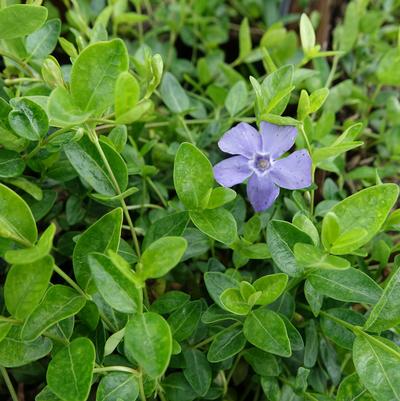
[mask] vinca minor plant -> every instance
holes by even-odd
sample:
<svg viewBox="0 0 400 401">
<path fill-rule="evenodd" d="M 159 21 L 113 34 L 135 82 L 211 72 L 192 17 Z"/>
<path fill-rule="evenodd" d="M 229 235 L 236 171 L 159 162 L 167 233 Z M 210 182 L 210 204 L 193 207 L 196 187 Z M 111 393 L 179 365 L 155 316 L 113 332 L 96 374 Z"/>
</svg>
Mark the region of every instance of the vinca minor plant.
<svg viewBox="0 0 400 401">
<path fill-rule="evenodd" d="M 400 3 L 392 0 L 332 2 L 234 0 L 102 0 L 26 1 L 4 0 L 0 2 L 0 309 L 0 399 L 10 401 L 183 401 L 206 400 L 241 401 L 400 401 L 400 213 L 398 206 L 400 167 L 399 35 Z"/>
</svg>

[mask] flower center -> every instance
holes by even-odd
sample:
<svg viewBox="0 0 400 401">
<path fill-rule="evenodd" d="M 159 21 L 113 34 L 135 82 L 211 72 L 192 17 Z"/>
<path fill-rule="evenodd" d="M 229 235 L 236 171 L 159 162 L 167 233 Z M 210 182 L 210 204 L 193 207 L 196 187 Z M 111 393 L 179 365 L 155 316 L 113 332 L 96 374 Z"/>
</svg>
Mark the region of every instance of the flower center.
<svg viewBox="0 0 400 401">
<path fill-rule="evenodd" d="M 254 162 L 254 166 L 258 171 L 262 173 L 269 169 L 271 165 L 271 163 L 269 155 L 261 155 L 257 154 L 255 157 Z"/>
</svg>

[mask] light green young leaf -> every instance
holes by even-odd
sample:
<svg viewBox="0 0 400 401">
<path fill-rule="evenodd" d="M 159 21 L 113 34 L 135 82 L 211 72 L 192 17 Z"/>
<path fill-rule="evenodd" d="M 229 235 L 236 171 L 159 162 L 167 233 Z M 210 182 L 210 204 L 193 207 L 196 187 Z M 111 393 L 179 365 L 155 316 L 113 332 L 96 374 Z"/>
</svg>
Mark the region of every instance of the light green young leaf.
<svg viewBox="0 0 400 401">
<path fill-rule="evenodd" d="M 249 23 L 247 18 L 244 18 L 241 23 L 240 25 L 239 32 L 239 60 L 244 60 L 251 51 L 252 49 L 252 43 L 250 30 Z"/>
<path fill-rule="evenodd" d="M 232 313 L 239 315 L 247 315 L 251 311 L 251 307 L 243 297 L 240 292 L 238 288 L 229 288 L 225 290 L 220 296 L 220 300 L 223 305 L 224 309 Z"/>
<path fill-rule="evenodd" d="M 48 56 L 52 52 L 56 46 L 61 29 L 61 22 L 58 18 L 49 20 L 38 30 L 29 35 L 26 39 L 26 49 L 29 55 L 29 59 L 36 59 L 41 60 Z"/>
<path fill-rule="evenodd" d="M 134 76 L 129 73 L 130 72 L 125 71 L 120 74 L 116 82 L 115 91 L 115 110 L 116 118 L 119 122 L 124 120 L 124 114 L 128 112 L 138 103 L 140 96 L 140 88 L 139 84 Z"/>
<path fill-rule="evenodd" d="M 311 22 L 309 18 L 304 12 L 301 16 L 300 23 L 300 36 L 303 49 L 304 53 L 307 55 L 315 46 L 316 41 L 314 29 Z"/>
<path fill-rule="evenodd" d="M 361 383 L 357 373 L 353 373 L 343 379 L 339 386 L 337 394 L 336 401 L 374 401 L 371 395 Z"/>
<path fill-rule="evenodd" d="M 170 327 L 163 317 L 153 312 L 148 312 L 141 314 L 136 314 L 131 317 L 126 327 L 125 334 L 125 348 L 129 354 L 133 356 L 141 368 L 152 378 L 156 378 L 163 375 L 168 366 L 172 352 L 172 337 Z"/>
<path fill-rule="evenodd" d="M 247 104 L 248 93 L 247 88 L 245 82 L 241 80 L 236 83 L 229 91 L 227 96 L 225 100 L 225 106 L 229 113 L 231 117 L 237 115 Z"/>
<path fill-rule="evenodd" d="M 138 271 L 139 276 L 144 280 L 151 278 L 158 278 L 165 275 L 174 267 L 178 264 L 186 250 L 187 246 L 187 241 L 182 237 L 170 237 L 166 236 L 157 240 L 147 247 L 142 256 L 140 262 L 140 268 Z"/>
<path fill-rule="evenodd" d="M 205 208 L 209 200 L 210 195 L 214 182 L 214 177 L 211 163 L 201 151 L 193 145 L 188 143 L 182 143 L 176 153 L 174 167 L 174 186 L 179 198 L 188 210 Z"/>
<path fill-rule="evenodd" d="M 182 87 L 179 82 L 175 77 L 175 76 L 168 72 L 166 72 L 161 83 L 160 90 L 161 97 L 164 102 L 170 110 L 174 113 L 182 113 L 186 111 L 190 108 L 190 100 L 184 89 Z"/>
<path fill-rule="evenodd" d="M 346 247 L 341 247 L 335 254 L 344 254 L 349 253 L 359 248 L 371 240 L 381 228 L 397 199 L 399 192 L 399 187 L 395 184 L 381 184 L 363 190 L 358 192 L 335 205 L 331 210 L 337 217 L 340 230 L 340 236 L 352 230 L 359 229 L 363 229 L 368 233 Z"/>
<path fill-rule="evenodd" d="M 64 401 L 86 401 L 88 397 L 92 382 L 94 364 L 95 362 L 95 349 L 93 344 L 89 339 L 81 337 L 74 340 L 66 347 L 62 349 L 56 354 L 48 365 L 47 374 L 47 382 L 50 389 L 54 393 Z"/>
<path fill-rule="evenodd" d="M 69 287 L 61 285 L 54 285 L 49 288 L 40 304 L 34 309 L 25 322 L 22 328 L 21 335 L 22 340 L 29 341 L 35 340 L 38 337 L 47 329 L 56 323 L 60 321 L 76 314 L 85 306 L 86 298 L 79 294 L 73 289 Z"/>
<path fill-rule="evenodd" d="M 24 4 L 13 4 L 0 10 L 0 39 L 13 39 L 25 36 L 37 30 L 43 25 L 47 18 L 47 8 L 39 6 Z"/>
<path fill-rule="evenodd" d="M 29 264 L 43 258 L 49 254 L 52 248 L 53 243 L 53 239 L 56 231 L 56 226 L 52 223 L 44 232 L 40 238 L 38 243 L 31 248 L 20 249 L 16 250 L 10 250 L 5 253 L 4 259 L 10 264 Z"/>
<path fill-rule="evenodd" d="M 225 204 L 230 202 L 236 198 L 236 192 L 233 190 L 229 188 L 223 187 L 216 187 L 218 188 L 213 188 L 210 195 L 207 206 L 208 209 L 212 209 L 217 208 L 224 205 Z"/>
<path fill-rule="evenodd" d="M 114 103 L 114 92 L 117 79 L 121 72 L 128 70 L 129 62 L 128 53 L 124 42 L 120 39 L 115 39 L 107 42 L 98 42 L 90 45 L 83 50 L 73 64 L 71 75 L 71 92 L 75 104 L 80 107 L 83 112 L 93 111 L 97 114 L 101 114 L 105 109 Z"/>
<path fill-rule="evenodd" d="M 256 280 L 253 284 L 255 291 L 261 291 L 261 295 L 258 299 L 256 303 L 258 305 L 266 305 L 271 303 L 278 299 L 285 289 L 288 281 L 288 276 L 283 273 L 277 273 L 264 276 Z"/>
</svg>

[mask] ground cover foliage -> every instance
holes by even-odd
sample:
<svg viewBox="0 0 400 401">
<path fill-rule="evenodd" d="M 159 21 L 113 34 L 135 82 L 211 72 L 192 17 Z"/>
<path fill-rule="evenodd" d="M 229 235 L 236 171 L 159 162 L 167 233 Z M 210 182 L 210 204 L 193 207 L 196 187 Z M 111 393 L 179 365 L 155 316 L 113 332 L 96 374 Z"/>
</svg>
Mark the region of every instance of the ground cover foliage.
<svg viewBox="0 0 400 401">
<path fill-rule="evenodd" d="M 399 2 L 393 0 L 334 2 L 236 0 L 157 1 L 145 0 L 71 0 L 24 4 L 3 0 L 0 9 L 0 246 L 1 295 L 0 342 L 1 400 L 19 401 L 142 401 L 245 400 L 294 401 L 389 401 L 400 400 L 400 257 L 400 213 L 399 208 L 400 102 Z"/>
</svg>

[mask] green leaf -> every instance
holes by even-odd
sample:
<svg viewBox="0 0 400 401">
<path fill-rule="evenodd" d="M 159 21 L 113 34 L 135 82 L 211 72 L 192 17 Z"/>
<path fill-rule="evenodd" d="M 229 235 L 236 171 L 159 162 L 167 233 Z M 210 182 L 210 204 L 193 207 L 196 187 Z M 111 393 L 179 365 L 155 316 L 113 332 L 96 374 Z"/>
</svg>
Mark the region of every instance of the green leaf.
<svg viewBox="0 0 400 401">
<path fill-rule="evenodd" d="M 315 34 L 314 29 L 311 22 L 309 18 L 304 12 L 301 16 L 300 23 L 300 34 L 301 42 L 303 50 L 306 55 L 312 50 L 314 49 L 316 42 Z"/>
<path fill-rule="evenodd" d="M 184 89 L 182 87 L 179 82 L 175 77 L 175 76 L 168 72 L 166 72 L 163 78 L 161 83 L 160 90 L 161 97 L 164 102 L 170 110 L 174 113 L 182 113 L 186 111 L 190 108 L 190 100 Z"/>
<path fill-rule="evenodd" d="M 325 87 L 316 90 L 312 92 L 309 98 L 310 102 L 309 111 L 309 113 L 314 113 L 320 109 L 324 103 L 329 94 L 329 89 Z"/>
<path fill-rule="evenodd" d="M 186 250 L 187 246 L 187 241 L 181 237 L 170 237 L 166 236 L 157 240 L 147 247 L 143 254 L 140 261 L 140 267 L 138 271 L 139 276 L 144 280 L 151 278 L 158 278 L 165 275 L 178 264 Z"/>
<path fill-rule="evenodd" d="M 120 39 L 115 39 L 107 42 L 98 42 L 88 46 L 80 53 L 73 65 L 71 73 L 71 91 L 74 103 L 80 107 L 83 112 L 93 111 L 97 114 L 101 114 L 105 109 L 114 103 L 114 91 L 117 80 L 120 73 L 128 70 L 129 62 L 128 54 L 124 42 Z"/>
<path fill-rule="evenodd" d="M 377 401 L 389 401 L 400 400 L 400 349 L 393 343 L 385 339 L 378 337 L 373 337 L 360 332 L 354 341 L 353 352 L 353 361 L 360 379 L 363 384 Z"/>
<path fill-rule="evenodd" d="M 294 88 L 292 84 L 293 80 L 293 74 L 294 70 L 293 65 L 287 65 L 280 68 L 269 75 L 267 77 L 263 82 L 261 86 L 262 92 L 262 97 L 260 110 L 262 114 L 267 113 L 280 116 L 284 111 L 289 101 L 291 92 Z"/>
<path fill-rule="evenodd" d="M 125 348 L 134 358 L 137 362 L 151 378 L 156 378 L 163 375 L 168 366 L 172 352 L 172 336 L 170 327 L 163 317 L 153 312 L 148 312 L 141 314 L 136 314 L 131 317 L 125 329 Z"/>
<path fill-rule="evenodd" d="M 342 270 L 321 270 L 312 272 L 308 277 L 309 280 L 313 287 L 320 293 L 331 298 L 346 302 L 355 302 L 371 304 L 376 304 L 381 296 L 382 290 L 380 286 L 367 275 L 361 271 L 353 268 L 350 268 Z"/>
<path fill-rule="evenodd" d="M 2 184 L 0 184 L 0 237 L 7 238 L 20 243 L 26 246 L 30 246 L 37 240 L 37 232 L 35 220 L 29 207 L 22 198 L 9 188 Z"/>
<path fill-rule="evenodd" d="M 43 25 L 47 18 L 48 13 L 46 7 L 21 4 L 15 4 L 4 8 L 0 9 L 0 39 L 12 39 L 22 37 L 35 31 Z"/>
<path fill-rule="evenodd" d="M 399 267 L 391 277 L 384 289 L 383 293 L 378 302 L 373 308 L 365 325 L 366 330 L 374 332 L 381 332 L 396 326 L 400 323 L 400 269 Z M 398 257 L 396 261 L 400 261 Z"/>
<path fill-rule="evenodd" d="M 340 384 L 337 394 L 336 401 L 374 401 L 371 395 L 361 383 L 357 374 L 353 373 L 345 378 Z"/>
<path fill-rule="evenodd" d="M 90 116 L 92 112 L 85 112 L 80 110 L 78 106 L 73 103 L 72 97 L 68 90 L 63 87 L 59 86 L 54 89 L 50 95 L 48 102 L 48 112 L 50 120 L 51 125 L 59 127 L 65 127 L 77 125 L 84 123 Z"/>
<path fill-rule="evenodd" d="M 9 113 L 9 123 L 14 132 L 19 136 L 33 141 L 38 141 L 46 135 L 49 125 L 47 114 L 38 104 L 26 98 L 13 101 L 14 110 Z"/>
<path fill-rule="evenodd" d="M 52 223 L 44 232 L 40 238 L 37 244 L 31 248 L 20 249 L 16 250 L 10 250 L 5 253 L 4 258 L 9 264 L 30 264 L 39 260 L 50 254 L 53 244 L 53 240 L 56 230 L 56 226 Z"/>
<path fill-rule="evenodd" d="M 290 276 L 295 277 L 301 276 L 303 272 L 303 268 L 296 260 L 292 249 L 296 243 L 312 243 L 310 237 L 289 222 L 277 220 L 271 220 L 267 227 L 267 244 L 273 259 L 279 269 Z"/>
<path fill-rule="evenodd" d="M 118 77 L 115 88 L 115 110 L 116 118 L 118 122 L 124 123 L 124 114 L 128 113 L 138 103 L 140 96 L 140 87 L 135 77 L 126 71 L 121 73 Z"/>
<path fill-rule="evenodd" d="M 182 143 L 176 153 L 174 167 L 174 183 L 175 189 L 179 198 L 186 208 L 190 210 L 194 209 L 205 208 L 209 200 L 210 195 L 214 182 L 213 170 L 211 164 L 205 155 L 197 148 L 193 145 L 188 143 Z"/>
<path fill-rule="evenodd" d="M 361 146 L 365 143 L 361 141 L 351 141 L 343 143 L 315 149 L 312 154 L 312 157 L 314 164 L 319 165 L 328 159 L 335 158 L 340 155 L 348 151 L 356 148 Z"/>
<path fill-rule="evenodd" d="M 64 150 L 71 164 L 80 176 L 92 187 L 98 192 L 103 195 L 117 195 L 118 193 L 108 172 L 106 167 L 95 146 L 87 137 L 83 137 L 79 142 L 74 142 L 64 145 Z M 125 191 L 128 184 L 128 173 L 126 164 L 120 155 L 109 145 L 106 142 L 100 141 L 100 145 L 112 170 L 118 184 L 120 191 Z"/>
<path fill-rule="evenodd" d="M 266 305 L 271 303 L 278 299 L 285 289 L 288 281 L 288 275 L 281 273 L 277 273 L 264 276 L 256 280 L 253 284 L 256 291 L 261 291 L 261 295 L 258 299 L 256 303 L 258 305 Z"/>
<path fill-rule="evenodd" d="M 252 43 L 250 30 L 249 23 L 247 18 L 244 18 L 241 23 L 240 25 L 239 32 L 239 58 L 240 60 L 244 60 L 249 53 L 251 52 L 252 48 Z"/>
<path fill-rule="evenodd" d="M 251 366 L 258 375 L 263 376 L 278 376 L 281 370 L 281 367 L 278 363 L 277 359 L 274 355 L 265 352 L 257 348 L 249 348 L 244 351 L 243 355 L 245 359 Z"/>
<path fill-rule="evenodd" d="M 251 307 L 243 297 L 240 292 L 238 288 L 228 288 L 220 295 L 220 300 L 224 308 L 228 311 L 238 315 L 247 315 L 251 311 Z"/>
<path fill-rule="evenodd" d="M 138 380 L 131 373 L 117 372 L 111 372 L 102 378 L 97 389 L 96 396 L 96 401 L 135 401 L 139 394 L 139 389 Z"/>
<path fill-rule="evenodd" d="M 209 349 L 207 354 L 207 358 L 209 362 L 214 363 L 220 362 L 232 357 L 242 351 L 246 343 L 246 339 L 243 333 L 242 327 L 231 326 L 217 335 L 213 341 Z"/>
<path fill-rule="evenodd" d="M 50 339 L 43 337 L 41 337 L 33 341 L 25 342 L 20 339 L 20 328 L 15 326 L 11 328 L 8 334 L 0 343 L 0 364 L 5 367 L 10 368 L 23 366 L 40 359 L 46 356 L 52 350 L 52 343 Z"/>
<path fill-rule="evenodd" d="M 18 153 L 14 151 L 5 149 L 0 149 L 0 178 L 5 178 L 14 177 L 18 176 L 22 174 L 25 168 L 25 163 Z"/>
<path fill-rule="evenodd" d="M 366 230 L 367 234 L 352 242 L 347 246 L 342 246 L 337 248 L 334 253 L 339 255 L 349 253 L 359 248 L 371 240 L 380 229 L 397 199 L 399 191 L 398 185 L 394 184 L 383 184 L 371 187 L 358 192 L 335 205 L 331 210 L 337 217 L 340 230 L 338 241 L 340 237 L 353 230 L 358 229 Z"/>
<path fill-rule="evenodd" d="M 106 214 L 88 228 L 79 238 L 75 246 L 73 253 L 73 265 L 75 276 L 80 286 L 86 290 L 90 289 L 92 291 L 95 289 L 92 281 L 90 267 L 88 260 L 88 254 L 95 252 L 104 253 L 108 250 L 118 251 L 120 240 L 122 221 L 122 209 L 118 208 Z"/>
<path fill-rule="evenodd" d="M 113 263 L 111 259 L 104 255 L 99 253 L 93 253 L 89 255 L 88 260 L 94 283 L 106 302 L 113 308 L 124 313 L 135 313 L 138 309 L 140 302 L 140 295 L 139 290 L 136 286 L 132 277 L 134 273 L 130 270 L 124 271 L 122 267 Z"/>
<path fill-rule="evenodd" d="M 228 245 L 235 241 L 237 234 L 237 227 L 236 222 L 232 214 L 227 210 L 223 208 L 219 208 L 215 209 L 211 209 L 199 211 L 190 211 L 190 217 L 194 225 L 201 231 L 212 238 Z"/>
<path fill-rule="evenodd" d="M 142 244 L 142 248 L 146 249 L 149 245 L 157 240 L 166 236 L 178 236 L 182 235 L 189 221 L 189 217 L 188 212 L 184 211 L 182 212 L 174 213 L 161 218 L 152 223 L 149 228 Z"/>
<path fill-rule="evenodd" d="M 223 273 L 219 272 L 207 272 L 204 276 L 205 285 L 210 296 L 213 300 L 219 307 L 224 308 L 224 306 L 221 302 L 220 297 L 225 290 L 231 288 L 239 288 L 239 282 L 233 278 Z"/>
<path fill-rule="evenodd" d="M 335 213 L 328 212 L 324 217 L 322 224 L 321 237 L 321 241 L 323 245 L 326 250 L 330 250 L 330 249 L 339 236 L 340 232 L 339 221 Z"/>
<path fill-rule="evenodd" d="M 186 293 L 180 291 L 176 291 L 172 290 L 167 292 L 163 294 L 158 298 L 151 304 L 151 311 L 161 314 L 168 314 L 173 312 L 182 306 L 190 300 L 190 295 Z"/>
<path fill-rule="evenodd" d="M 278 314 L 268 309 L 260 308 L 250 313 L 247 317 L 244 324 L 243 332 L 247 340 L 256 347 L 270 353 L 285 357 L 291 356 L 291 348 L 285 324 Z"/>
<path fill-rule="evenodd" d="M 60 285 L 54 285 L 49 288 L 40 304 L 34 309 L 25 322 L 22 328 L 21 335 L 22 340 L 29 341 L 35 340 L 38 337 L 47 329 L 51 326 L 60 321 L 76 314 L 85 306 L 86 298 L 79 294 L 72 288 Z"/>
<path fill-rule="evenodd" d="M 7 275 L 4 287 L 4 293 L 5 303 L 8 310 L 15 318 L 23 320 L 36 308 L 46 291 L 53 271 L 54 262 L 51 256 L 47 256 L 32 263 L 13 265 Z"/>
<path fill-rule="evenodd" d="M 225 100 L 225 106 L 228 111 L 229 115 L 232 117 L 238 114 L 242 110 L 246 107 L 248 98 L 248 93 L 247 88 L 245 83 L 241 80 L 236 83 L 229 91 L 227 96 Z"/>
<path fill-rule="evenodd" d="M 167 376 L 167 377 L 163 382 L 163 387 L 165 390 L 165 396 L 168 401 L 194 401 L 197 397 L 195 392 L 184 376 L 181 372 L 175 372 Z"/>
<path fill-rule="evenodd" d="M 37 59 L 42 60 L 46 57 L 53 51 L 57 44 L 58 39 L 61 29 L 61 21 L 58 19 L 52 19 L 47 21 L 40 29 L 29 35 L 26 39 L 26 49 L 29 55 L 29 59 Z"/>
<path fill-rule="evenodd" d="M 176 341 L 180 342 L 190 337 L 195 331 L 200 320 L 201 315 L 202 307 L 201 301 L 197 300 L 197 301 L 186 302 L 185 304 L 171 314 L 168 319 L 168 324 L 171 328 L 172 336 Z"/>
<path fill-rule="evenodd" d="M 212 371 L 209 363 L 205 355 L 200 351 L 196 349 L 188 349 L 184 351 L 184 357 L 186 365 L 186 368 L 183 369 L 183 373 L 186 379 L 192 387 L 195 392 L 201 397 L 206 395 L 211 385 L 212 375 Z"/>
<path fill-rule="evenodd" d="M 47 382 L 50 389 L 59 397 L 64 401 L 86 401 L 88 397 L 92 382 L 93 371 L 95 360 L 95 350 L 94 346 L 90 340 L 86 338 L 77 338 L 66 347 L 61 350 L 56 354 L 48 365 L 47 376 Z"/>
</svg>

